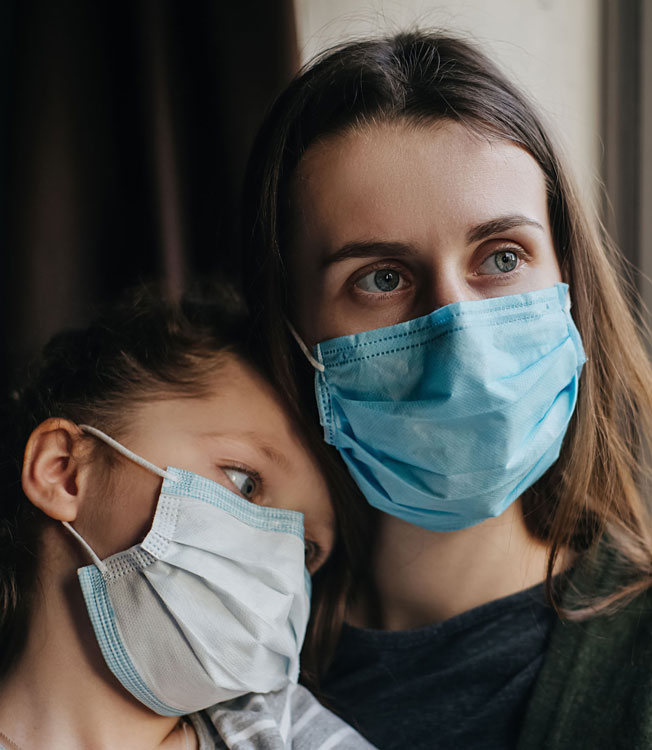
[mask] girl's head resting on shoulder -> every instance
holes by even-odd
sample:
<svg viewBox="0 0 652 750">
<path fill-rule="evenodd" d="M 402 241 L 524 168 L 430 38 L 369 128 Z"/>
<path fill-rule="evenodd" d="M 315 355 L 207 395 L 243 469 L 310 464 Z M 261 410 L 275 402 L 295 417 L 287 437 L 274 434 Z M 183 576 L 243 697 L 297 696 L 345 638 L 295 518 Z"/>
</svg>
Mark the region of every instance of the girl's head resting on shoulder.
<svg viewBox="0 0 652 750">
<path fill-rule="evenodd" d="M 419 317 L 450 303 L 542 290 L 562 281 L 569 285 L 573 318 L 580 332 L 587 358 L 579 390 L 579 399 L 557 461 L 520 499 L 529 533 L 550 547 L 549 581 L 560 549 L 586 550 L 606 532 L 632 573 L 629 586 L 615 595 L 625 598 L 651 583 L 651 543 L 647 507 L 636 485 L 642 466 L 640 446 L 652 423 L 652 375 L 628 301 L 622 262 L 582 205 L 557 149 L 528 98 L 473 44 L 441 33 L 415 32 L 346 44 L 327 51 L 304 69 L 277 100 L 261 130 L 251 158 L 245 194 L 246 268 L 260 270 L 246 274 L 248 299 L 279 383 L 306 404 L 312 372 L 288 333 L 284 320 L 290 320 L 308 346 L 341 335 L 371 330 Z"/>
<path fill-rule="evenodd" d="M 39 581 L 46 565 L 74 570 L 90 563 L 87 554 L 60 522 L 68 522 L 101 560 L 140 543 L 150 530 L 161 490 L 161 478 L 128 459 L 81 426 L 90 424 L 156 467 L 174 466 L 214 482 L 252 504 L 301 512 L 304 517 L 306 567 L 312 575 L 326 563 L 335 543 L 335 519 L 327 487 L 280 397 L 259 370 L 247 347 L 248 322 L 241 302 L 229 287 L 216 286 L 201 295 L 189 295 L 179 302 L 165 301 L 159 288 L 145 288 L 109 310 L 87 329 L 62 333 L 51 340 L 8 401 L 3 419 L 2 489 L 0 521 L 0 679 L 19 657 L 27 636 L 31 606 L 39 594 Z"/>
</svg>

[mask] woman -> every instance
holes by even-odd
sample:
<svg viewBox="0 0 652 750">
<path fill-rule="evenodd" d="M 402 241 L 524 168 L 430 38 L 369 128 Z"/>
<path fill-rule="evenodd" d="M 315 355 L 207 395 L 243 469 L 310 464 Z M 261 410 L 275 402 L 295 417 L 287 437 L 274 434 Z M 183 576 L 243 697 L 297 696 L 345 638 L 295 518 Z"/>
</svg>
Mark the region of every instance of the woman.
<svg viewBox="0 0 652 750">
<path fill-rule="evenodd" d="M 466 42 L 436 34 L 416 33 L 346 45 L 326 53 L 297 78 L 277 101 L 259 135 L 247 183 L 245 220 L 250 232 L 245 259 L 249 296 L 278 386 L 293 395 L 308 421 L 313 376 L 325 441 L 335 445 L 367 502 L 378 509 L 374 547 L 351 558 L 354 585 L 347 593 L 346 624 L 322 688 L 334 706 L 380 748 L 648 747 L 652 737 L 651 622 L 647 597 L 652 578 L 652 546 L 647 498 L 640 490 L 652 404 L 652 374 L 623 290 L 622 263 L 589 221 L 550 140 L 527 99 L 483 55 Z M 371 585 L 364 580 L 365 554 L 371 557 Z M 331 455 L 327 470 L 332 478 L 341 474 Z M 363 501 L 350 487 L 350 503 Z"/>
</svg>

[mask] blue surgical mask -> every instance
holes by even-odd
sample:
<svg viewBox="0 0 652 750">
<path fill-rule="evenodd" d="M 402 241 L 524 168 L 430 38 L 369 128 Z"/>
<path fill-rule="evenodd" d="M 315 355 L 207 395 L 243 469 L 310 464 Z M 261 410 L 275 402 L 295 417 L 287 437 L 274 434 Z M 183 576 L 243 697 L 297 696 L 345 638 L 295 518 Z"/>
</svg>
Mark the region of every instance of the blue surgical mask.
<svg viewBox="0 0 652 750">
<path fill-rule="evenodd" d="M 318 344 L 309 357 L 316 369 L 316 394 L 325 440 L 338 449 L 356 482 L 373 507 L 432 531 L 450 531 L 469 527 L 499 515 L 555 463 L 576 403 L 579 379 L 585 357 L 580 337 L 571 317 L 567 284 L 558 284 L 552 288 L 518 295 L 449 304 L 426 316 L 381 329 L 341 337 Z"/>
<path fill-rule="evenodd" d="M 310 580 L 304 564 L 303 513 L 254 505 L 214 481 L 177 468 L 160 469 L 95 428 L 81 426 L 126 456 L 164 479 L 150 532 L 141 543 L 102 561 L 73 527 L 65 523 L 95 563 L 78 570 L 82 591 L 99 646 L 109 668 L 126 689 L 147 706 L 161 715 L 183 715 L 250 692 L 270 692 L 298 680 L 299 655 L 309 615 Z"/>
</svg>

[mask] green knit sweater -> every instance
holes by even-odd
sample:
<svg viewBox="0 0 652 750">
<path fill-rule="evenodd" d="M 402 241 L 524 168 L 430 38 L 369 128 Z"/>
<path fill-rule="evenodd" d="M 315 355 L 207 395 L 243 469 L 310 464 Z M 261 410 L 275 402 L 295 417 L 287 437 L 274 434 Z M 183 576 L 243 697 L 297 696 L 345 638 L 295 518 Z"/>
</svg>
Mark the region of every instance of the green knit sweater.
<svg viewBox="0 0 652 750">
<path fill-rule="evenodd" d="M 527 710 L 517 750 L 652 750 L 652 594 L 648 591 L 615 614 L 598 616 L 578 623 L 561 620 L 555 625 L 546 657 Z M 609 591 L 617 584 L 612 555 L 602 550 L 598 557 L 599 575 L 593 578 L 592 590 Z M 586 567 L 573 574 L 569 590 L 587 591 L 588 573 Z"/>
</svg>

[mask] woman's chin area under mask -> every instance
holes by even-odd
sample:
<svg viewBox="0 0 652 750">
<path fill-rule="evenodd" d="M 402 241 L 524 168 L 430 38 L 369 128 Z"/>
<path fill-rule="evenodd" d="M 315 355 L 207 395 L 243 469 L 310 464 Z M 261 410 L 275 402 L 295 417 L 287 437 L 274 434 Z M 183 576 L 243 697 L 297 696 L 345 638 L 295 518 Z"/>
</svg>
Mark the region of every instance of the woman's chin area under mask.
<svg viewBox="0 0 652 750">
<path fill-rule="evenodd" d="M 142 404 L 135 412 L 128 433 L 116 437 L 124 446 L 161 468 L 170 466 L 189 471 L 217 482 L 253 504 L 303 512 L 306 546 L 306 566 L 312 575 L 326 560 L 334 544 L 335 521 L 326 485 L 315 463 L 302 444 L 297 430 L 286 414 L 280 400 L 271 387 L 250 365 L 233 355 L 226 355 L 216 369 L 213 385 L 202 398 L 165 397 Z M 141 542 L 151 523 L 157 503 L 161 480 L 127 459 L 119 457 L 122 471 L 118 473 L 111 503 L 94 505 L 88 519 L 80 519 L 80 531 L 91 545 L 96 544 L 101 558 Z"/>
</svg>

